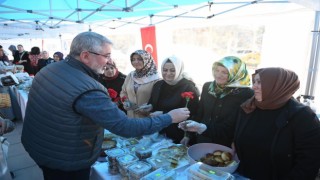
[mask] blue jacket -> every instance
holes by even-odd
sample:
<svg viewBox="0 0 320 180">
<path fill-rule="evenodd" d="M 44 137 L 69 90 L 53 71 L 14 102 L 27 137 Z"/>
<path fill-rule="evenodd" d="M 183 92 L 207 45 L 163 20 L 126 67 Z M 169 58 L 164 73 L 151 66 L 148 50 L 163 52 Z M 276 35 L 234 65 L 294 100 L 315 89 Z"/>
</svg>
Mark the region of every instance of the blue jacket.
<svg viewBox="0 0 320 180">
<path fill-rule="evenodd" d="M 96 160 L 100 153 L 103 136 L 103 127 L 120 136 L 129 137 L 140 136 L 144 134 L 150 134 L 170 125 L 172 120 L 168 114 L 154 118 L 134 119 L 128 119 L 126 115 L 112 102 L 105 88 L 96 80 L 97 76 L 91 69 L 79 61 L 70 57 L 68 60 L 55 63 L 42 69 L 36 76 L 33 82 L 29 95 L 28 100 L 22 133 L 22 142 L 26 150 L 38 165 L 45 166 L 49 168 L 67 171 L 79 170 L 90 167 Z"/>
</svg>

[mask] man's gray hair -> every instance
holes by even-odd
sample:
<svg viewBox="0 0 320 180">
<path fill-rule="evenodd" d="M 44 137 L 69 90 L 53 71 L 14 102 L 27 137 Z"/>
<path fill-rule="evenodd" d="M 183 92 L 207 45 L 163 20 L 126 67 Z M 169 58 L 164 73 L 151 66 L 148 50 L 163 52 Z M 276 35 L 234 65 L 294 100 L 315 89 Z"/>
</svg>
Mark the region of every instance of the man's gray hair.
<svg viewBox="0 0 320 180">
<path fill-rule="evenodd" d="M 102 50 L 102 46 L 106 44 L 108 44 L 112 45 L 112 43 L 109 39 L 102 35 L 97 33 L 88 31 L 89 32 L 84 32 L 77 35 L 73 40 L 71 44 L 70 51 L 70 56 L 75 57 L 79 57 L 81 53 L 81 52 L 86 51 L 99 52 Z"/>
</svg>

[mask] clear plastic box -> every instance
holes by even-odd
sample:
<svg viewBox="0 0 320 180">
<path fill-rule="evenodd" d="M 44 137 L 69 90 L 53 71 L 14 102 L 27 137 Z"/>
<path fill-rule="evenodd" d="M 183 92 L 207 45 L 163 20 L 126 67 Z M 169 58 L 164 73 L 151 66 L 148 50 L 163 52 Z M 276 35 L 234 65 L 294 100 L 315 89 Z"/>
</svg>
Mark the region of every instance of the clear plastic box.
<svg viewBox="0 0 320 180">
<path fill-rule="evenodd" d="M 135 155 L 131 154 L 124 154 L 126 155 L 119 156 L 116 158 L 118 163 L 119 172 L 120 172 L 122 176 L 128 176 L 128 169 L 127 171 L 128 166 L 139 160 Z"/>
<path fill-rule="evenodd" d="M 117 157 L 125 154 L 125 151 L 123 149 L 119 148 L 113 148 L 115 149 L 111 149 L 106 151 L 105 152 L 108 157 L 109 166 L 108 167 L 108 172 L 113 175 L 119 173 L 119 171 L 116 158 Z"/>
<path fill-rule="evenodd" d="M 153 167 L 149 164 L 145 162 L 141 161 L 138 161 L 134 163 L 129 166 L 128 165 L 129 179 L 132 180 L 139 180 L 143 177 L 151 172 L 151 169 Z"/>
<path fill-rule="evenodd" d="M 218 180 L 234 180 L 235 178 L 231 174 L 217 169 L 213 167 L 207 165 L 200 162 L 199 162 L 190 166 L 187 170 L 187 172 L 188 180 L 196 180 L 200 179 L 203 180 L 213 180 L 211 179 Z"/>
<path fill-rule="evenodd" d="M 147 147 L 141 146 L 140 147 L 136 147 L 136 149 L 135 153 L 137 157 L 141 160 L 146 159 L 152 156 L 152 149 Z"/>
<path fill-rule="evenodd" d="M 171 163 L 167 160 L 164 158 L 160 156 L 153 156 L 146 159 L 146 161 L 152 166 L 152 170 L 155 170 L 162 167 L 170 166 Z"/>
<path fill-rule="evenodd" d="M 169 170 L 165 168 L 160 168 L 147 175 L 142 178 L 141 180 L 171 180 L 176 179 L 177 175 L 175 171 L 173 170 Z"/>
</svg>

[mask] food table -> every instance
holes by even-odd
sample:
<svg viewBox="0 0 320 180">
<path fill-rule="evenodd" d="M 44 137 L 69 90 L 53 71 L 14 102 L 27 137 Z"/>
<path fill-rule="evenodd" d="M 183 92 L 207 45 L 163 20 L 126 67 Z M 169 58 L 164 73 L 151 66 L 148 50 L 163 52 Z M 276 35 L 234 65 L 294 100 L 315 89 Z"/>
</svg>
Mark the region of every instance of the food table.
<svg viewBox="0 0 320 180">
<path fill-rule="evenodd" d="M 116 179 L 114 180 L 122 179 L 126 179 L 131 178 L 135 172 L 135 164 L 141 164 L 137 166 L 139 171 L 143 169 L 141 166 L 146 166 L 146 172 L 141 173 L 136 175 L 134 179 L 139 179 L 144 176 L 153 172 L 160 168 L 159 164 L 164 165 L 168 167 L 168 171 L 175 170 L 170 173 L 174 172 L 175 176 L 179 175 L 179 177 L 182 177 L 186 168 L 189 164 L 186 154 L 187 149 L 185 146 L 173 144 L 171 140 L 165 138 L 157 133 L 152 135 L 144 136 L 139 140 L 135 138 L 123 138 L 119 136 L 112 134 L 112 139 L 116 139 L 116 143 L 117 145 L 112 148 L 108 149 L 104 151 L 106 156 L 107 157 L 101 156 L 96 163 L 92 166 L 90 179 L 93 180 Z M 164 161 L 163 155 L 167 155 L 171 153 L 173 155 L 169 156 Z M 105 138 L 110 135 L 106 129 Z M 104 144 L 102 148 L 105 148 Z"/>
<path fill-rule="evenodd" d="M 12 72 L 8 72 L 0 75 L 1 78 L 10 76 L 15 78 L 17 82 L 15 85 L 5 86 L 2 85 L 2 82 L 1 84 L 2 86 L 0 90 L 1 93 L 8 93 L 10 94 L 11 102 L 11 107 L 9 108 L 1 108 L 1 112 L 6 118 L 11 119 L 21 119 L 23 120 L 25 114 L 26 106 L 28 98 L 28 94 L 33 78 L 32 78 L 27 74 L 29 73 L 19 73 L 13 74 Z"/>
<path fill-rule="evenodd" d="M 18 80 L 19 82 L 19 84 L 15 86 L 11 86 L 11 88 L 17 100 L 17 102 L 20 107 L 20 108 L 22 119 L 23 120 L 25 116 L 26 107 L 28 99 L 28 93 L 32 83 L 33 78 L 28 75 L 28 73 L 16 73 L 15 76 Z"/>
<path fill-rule="evenodd" d="M 26 90 L 21 90 L 15 87 L 12 88 L 15 95 L 17 99 L 18 104 L 20 107 L 20 108 L 22 119 L 23 120 L 25 116 L 26 107 L 28 99 L 28 92 L 24 91 Z"/>
<path fill-rule="evenodd" d="M 110 133 L 109 131 L 105 130 L 105 139 L 102 147 L 104 148 L 111 144 L 110 141 L 116 141 L 116 146 L 109 146 L 107 150 L 104 150 L 96 163 L 92 165 L 91 170 L 90 180 L 104 180 L 108 179 L 115 180 L 134 179 L 132 180 L 140 179 L 144 180 L 151 179 L 178 179 L 185 180 L 190 179 L 190 177 L 198 179 L 218 179 L 236 179 L 243 180 L 247 179 L 236 174 L 232 174 L 222 171 L 222 169 L 214 168 L 211 166 L 206 165 L 200 162 L 196 163 L 189 159 L 188 152 L 188 148 L 182 145 L 172 143 L 172 141 L 156 133 L 152 135 L 144 136 L 140 139 L 136 138 L 124 138 Z M 197 172 L 208 173 L 205 176 Z M 226 168 L 231 170 L 231 166 Z M 203 169 L 209 167 L 209 169 Z"/>
</svg>

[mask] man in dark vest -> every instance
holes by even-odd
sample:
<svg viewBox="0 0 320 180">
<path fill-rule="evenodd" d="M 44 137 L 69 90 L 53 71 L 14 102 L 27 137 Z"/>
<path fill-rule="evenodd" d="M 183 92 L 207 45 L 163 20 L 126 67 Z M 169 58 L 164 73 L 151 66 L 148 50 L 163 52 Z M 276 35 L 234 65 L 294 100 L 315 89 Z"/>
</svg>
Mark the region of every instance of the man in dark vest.
<svg viewBox="0 0 320 180">
<path fill-rule="evenodd" d="M 172 123 L 177 123 L 187 119 L 190 113 L 187 108 L 182 108 L 173 110 L 165 114 L 154 117 L 134 119 L 130 118 L 113 103 L 107 91 L 102 84 L 97 81 L 98 74 L 102 74 L 106 62 L 110 59 L 112 44 L 110 40 L 99 34 L 92 32 L 83 32 L 76 36 L 72 42 L 69 55 L 64 61 L 54 63 L 40 71 L 34 78 L 29 94 L 22 133 L 22 142 L 26 150 L 43 171 L 44 179 L 75 180 L 88 180 L 91 166 L 96 160 L 100 154 L 103 137 L 104 128 L 115 134 L 125 137 L 136 137 L 157 132 L 163 128 L 168 126 Z"/>
</svg>

